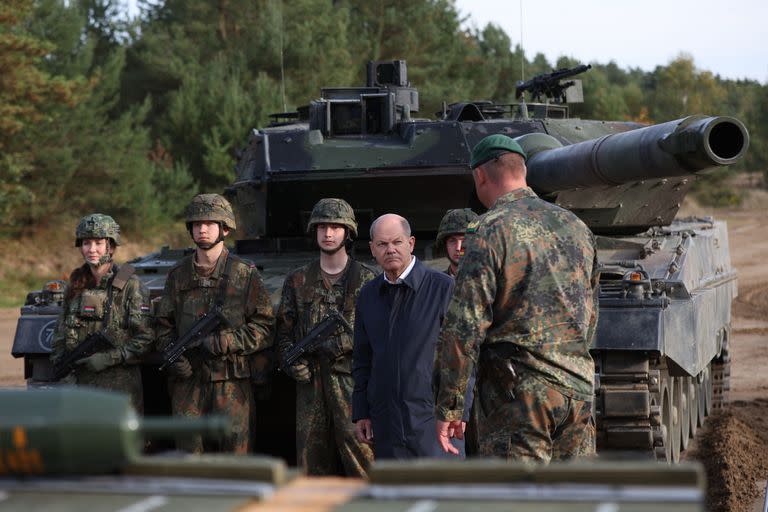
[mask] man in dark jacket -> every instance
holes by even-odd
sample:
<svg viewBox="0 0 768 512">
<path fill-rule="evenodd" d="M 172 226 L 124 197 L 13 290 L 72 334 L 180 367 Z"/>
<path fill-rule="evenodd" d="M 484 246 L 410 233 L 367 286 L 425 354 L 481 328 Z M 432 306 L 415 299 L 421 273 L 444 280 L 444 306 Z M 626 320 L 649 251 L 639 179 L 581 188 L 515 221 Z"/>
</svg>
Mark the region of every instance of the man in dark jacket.
<svg viewBox="0 0 768 512">
<path fill-rule="evenodd" d="M 356 308 L 352 373 L 354 380 L 352 417 L 359 440 L 373 445 L 375 459 L 391 458 L 438 457 L 443 455 L 435 433 L 434 398 L 435 375 L 434 370 L 437 337 L 453 288 L 453 279 L 445 274 L 426 267 L 412 255 L 415 242 L 406 219 L 396 214 L 386 214 L 375 220 L 371 227 L 371 252 L 384 271 L 361 289 Z M 456 448 L 463 453 L 463 442 L 455 441 Z M 467 412 L 471 403 L 471 398 L 467 402 Z"/>
</svg>

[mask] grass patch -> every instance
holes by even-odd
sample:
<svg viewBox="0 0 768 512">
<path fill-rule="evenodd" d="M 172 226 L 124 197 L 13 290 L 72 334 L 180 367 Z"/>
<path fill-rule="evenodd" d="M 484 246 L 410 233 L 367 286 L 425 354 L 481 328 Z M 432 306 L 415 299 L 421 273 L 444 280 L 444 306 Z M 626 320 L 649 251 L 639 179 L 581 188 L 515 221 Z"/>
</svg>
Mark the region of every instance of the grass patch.
<svg viewBox="0 0 768 512">
<path fill-rule="evenodd" d="M 32 273 L 25 273 L 23 274 L 17 274 L 7 275 L 0 279 L 0 288 L 3 292 L 0 296 L 0 308 L 21 307 L 24 303 L 28 292 L 41 289 L 47 281 L 58 278 L 60 276 L 43 276 Z"/>
</svg>

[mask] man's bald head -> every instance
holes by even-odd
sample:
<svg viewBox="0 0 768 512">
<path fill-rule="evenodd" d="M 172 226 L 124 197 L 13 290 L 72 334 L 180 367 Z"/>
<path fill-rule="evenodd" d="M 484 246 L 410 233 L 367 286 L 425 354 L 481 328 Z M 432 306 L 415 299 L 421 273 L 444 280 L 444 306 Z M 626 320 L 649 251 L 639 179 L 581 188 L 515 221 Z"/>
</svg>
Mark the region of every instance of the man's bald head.
<svg viewBox="0 0 768 512">
<path fill-rule="evenodd" d="M 411 228 L 409 222 L 402 216 L 393 213 L 389 213 L 380 216 L 374 220 L 370 227 L 370 239 L 373 241 L 375 237 L 375 233 L 378 228 L 389 230 L 395 227 L 396 224 L 399 224 L 405 237 L 407 238 L 411 236 Z"/>
</svg>

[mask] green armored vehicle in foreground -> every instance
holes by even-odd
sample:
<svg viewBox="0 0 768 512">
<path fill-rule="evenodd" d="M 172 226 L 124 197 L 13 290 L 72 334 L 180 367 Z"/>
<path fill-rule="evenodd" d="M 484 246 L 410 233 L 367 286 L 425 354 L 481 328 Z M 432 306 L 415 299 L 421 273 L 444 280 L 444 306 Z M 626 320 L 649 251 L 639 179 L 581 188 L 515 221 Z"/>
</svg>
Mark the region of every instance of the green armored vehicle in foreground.
<svg viewBox="0 0 768 512">
<path fill-rule="evenodd" d="M 695 116 L 646 127 L 636 123 L 571 119 L 565 102 L 578 84 L 568 78 L 589 67 L 563 70 L 518 84 L 518 93 L 550 99 L 544 103 L 495 104 L 487 101 L 446 104 L 436 118 L 419 117 L 419 92 L 408 83 L 406 61 L 370 62 L 365 87 L 323 88 L 320 98 L 294 112 L 275 114 L 272 125 L 251 131 L 246 147 L 239 153 L 235 180 L 225 193 L 236 209 L 238 228 L 235 252 L 257 264 L 277 302 L 285 273 L 315 257 L 314 241 L 304 233 L 312 206 L 322 197 L 344 197 L 354 208 L 362 238 L 353 248 L 359 258 L 369 258 L 365 236 L 372 220 L 383 213 L 397 212 L 409 219 L 417 241 L 416 254 L 428 262 L 432 257 L 432 243 L 442 215 L 449 209 L 469 207 L 483 213 L 473 191 L 469 157 L 472 147 L 487 134 L 502 133 L 517 139 L 528 155 L 528 183 L 540 196 L 574 212 L 596 233 L 601 267 L 600 315 L 595 343 L 598 452 L 619 451 L 675 462 L 709 412 L 724 402 L 728 387 L 731 300 L 736 296 L 736 273 L 731 267 L 725 225 L 710 218 L 676 219 L 676 215 L 697 174 L 738 162 L 747 151 L 749 136 L 743 124 L 734 118 Z M 54 290 L 31 294 L 19 321 L 13 352 L 27 361 L 27 377 L 41 382 L 47 378 L 46 344 L 56 309 Z M 259 405 L 282 413 L 261 427 L 260 437 L 271 439 L 262 449 L 290 460 L 293 455 L 292 382 L 277 373 L 271 400 Z M 165 249 L 132 262 L 155 295 L 161 293 L 165 274 L 184 251 Z"/>
<path fill-rule="evenodd" d="M 412 511 L 515 510 L 623 511 L 642 510 L 661 505 L 664 509 L 683 512 L 704 511 L 704 479 L 701 467 L 692 463 L 663 469 L 654 463 L 624 463 L 597 461 L 538 467 L 509 464 L 497 460 L 388 462 L 375 464 L 367 482 L 351 479 L 298 477 L 278 459 L 251 456 L 166 454 L 150 456 L 140 454 L 144 434 L 175 436 L 203 430 L 214 436 L 223 427 L 213 419 L 195 424 L 181 419 L 158 421 L 140 420 L 130 406 L 127 396 L 101 391 L 61 387 L 53 390 L 0 390 L 0 509 L 4 511 L 52 510 L 65 511 L 273 511 Z"/>
</svg>

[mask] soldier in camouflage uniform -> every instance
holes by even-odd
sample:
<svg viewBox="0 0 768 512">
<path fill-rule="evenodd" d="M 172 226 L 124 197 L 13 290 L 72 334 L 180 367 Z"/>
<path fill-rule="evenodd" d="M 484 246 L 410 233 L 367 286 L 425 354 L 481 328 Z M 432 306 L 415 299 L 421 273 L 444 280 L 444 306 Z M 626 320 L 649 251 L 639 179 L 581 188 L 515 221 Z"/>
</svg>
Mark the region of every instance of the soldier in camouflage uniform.
<svg viewBox="0 0 768 512">
<path fill-rule="evenodd" d="M 436 255 L 444 252 L 450 263 L 444 273 L 454 278 L 457 276 L 459 261 L 464 252 L 464 243 L 467 226 L 478 218 L 477 214 L 469 208 L 448 210 L 441 220 L 435 242 Z M 478 455 L 479 445 L 479 432 L 478 428 L 479 416 L 477 403 L 475 399 L 471 406 L 465 432 L 465 449 L 467 458 Z M 436 365 L 439 355 L 439 351 L 436 351 Z M 477 391 L 473 389 L 473 396 L 477 395 Z"/>
<path fill-rule="evenodd" d="M 156 325 L 159 350 L 165 348 L 170 342 L 187 332 L 193 324 L 219 304 L 224 320 L 219 330 L 191 348 L 169 368 L 169 386 L 174 415 L 194 417 L 211 414 L 228 416 L 232 423 L 232 432 L 222 440 L 221 450 L 240 454 L 248 453 L 250 445 L 250 417 L 253 401 L 249 356 L 272 345 L 271 328 L 273 315 L 269 296 L 255 265 L 230 253 L 224 245 L 224 239 L 236 226 L 232 207 L 227 200 L 217 194 L 202 194 L 194 197 L 186 210 L 186 225 L 196 245 L 195 253 L 183 259 L 169 272 L 163 295 L 156 309 Z M 202 441 L 198 437 L 181 448 L 198 453 L 203 451 Z"/>
<path fill-rule="evenodd" d="M 594 235 L 573 213 L 542 200 L 525 184 L 525 154 L 515 140 L 499 134 L 484 138 L 472 151 L 473 176 L 478 197 L 490 210 L 468 227 L 465 253 L 457 278 L 456 287 L 441 333 L 441 379 L 436 409 L 438 437 L 445 451 L 453 451 L 447 439 L 463 435 L 458 427 L 463 409 L 464 387 L 477 361 L 478 369 L 481 453 L 516 460 L 549 462 L 594 453 L 595 431 L 591 411 L 593 395 L 594 364 L 589 351 L 597 320 L 598 271 Z"/>
<path fill-rule="evenodd" d="M 443 250 L 449 260 L 449 266 L 444 272 L 454 278 L 457 275 L 459 260 L 463 253 L 463 246 L 467 225 L 477 219 L 478 215 L 468 208 L 462 209 L 454 209 L 448 210 L 442 219 L 439 226 L 435 244 L 436 252 L 441 253 Z"/>
<path fill-rule="evenodd" d="M 143 409 L 143 400 L 140 368 L 137 363 L 141 355 L 149 349 L 152 341 L 152 333 L 149 323 L 149 295 L 147 289 L 134 274 L 133 268 L 128 265 L 118 266 L 113 261 L 113 255 L 120 242 L 120 227 L 109 215 L 92 214 L 82 218 L 76 228 L 76 247 L 80 248 L 86 263 L 72 272 L 62 309 L 52 341 L 51 361 L 55 365 L 69 352 L 93 333 L 102 330 L 113 343 L 112 347 L 98 352 L 79 361 L 72 377 L 77 384 L 122 392 L 130 395 L 132 404 L 140 414 Z"/>
<path fill-rule="evenodd" d="M 309 475 L 337 474 L 341 468 L 346 476 L 364 476 L 373 458 L 371 447 L 356 440 L 351 414 L 351 398 L 353 383 L 351 375 L 352 333 L 340 327 L 315 352 L 287 367 L 283 364 L 283 370 L 297 381 L 297 453 L 299 463 Z M 340 311 L 349 325 L 354 325 L 354 306 L 361 287 L 376 275 L 372 270 L 350 258 L 346 250 L 346 242 L 357 235 L 357 226 L 353 209 L 344 200 L 327 198 L 319 201 L 313 209 L 307 230 L 315 238 L 320 249 L 320 258 L 291 272 L 285 280 L 276 323 L 276 338 L 281 354 L 285 354 L 332 310 Z"/>
</svg>

